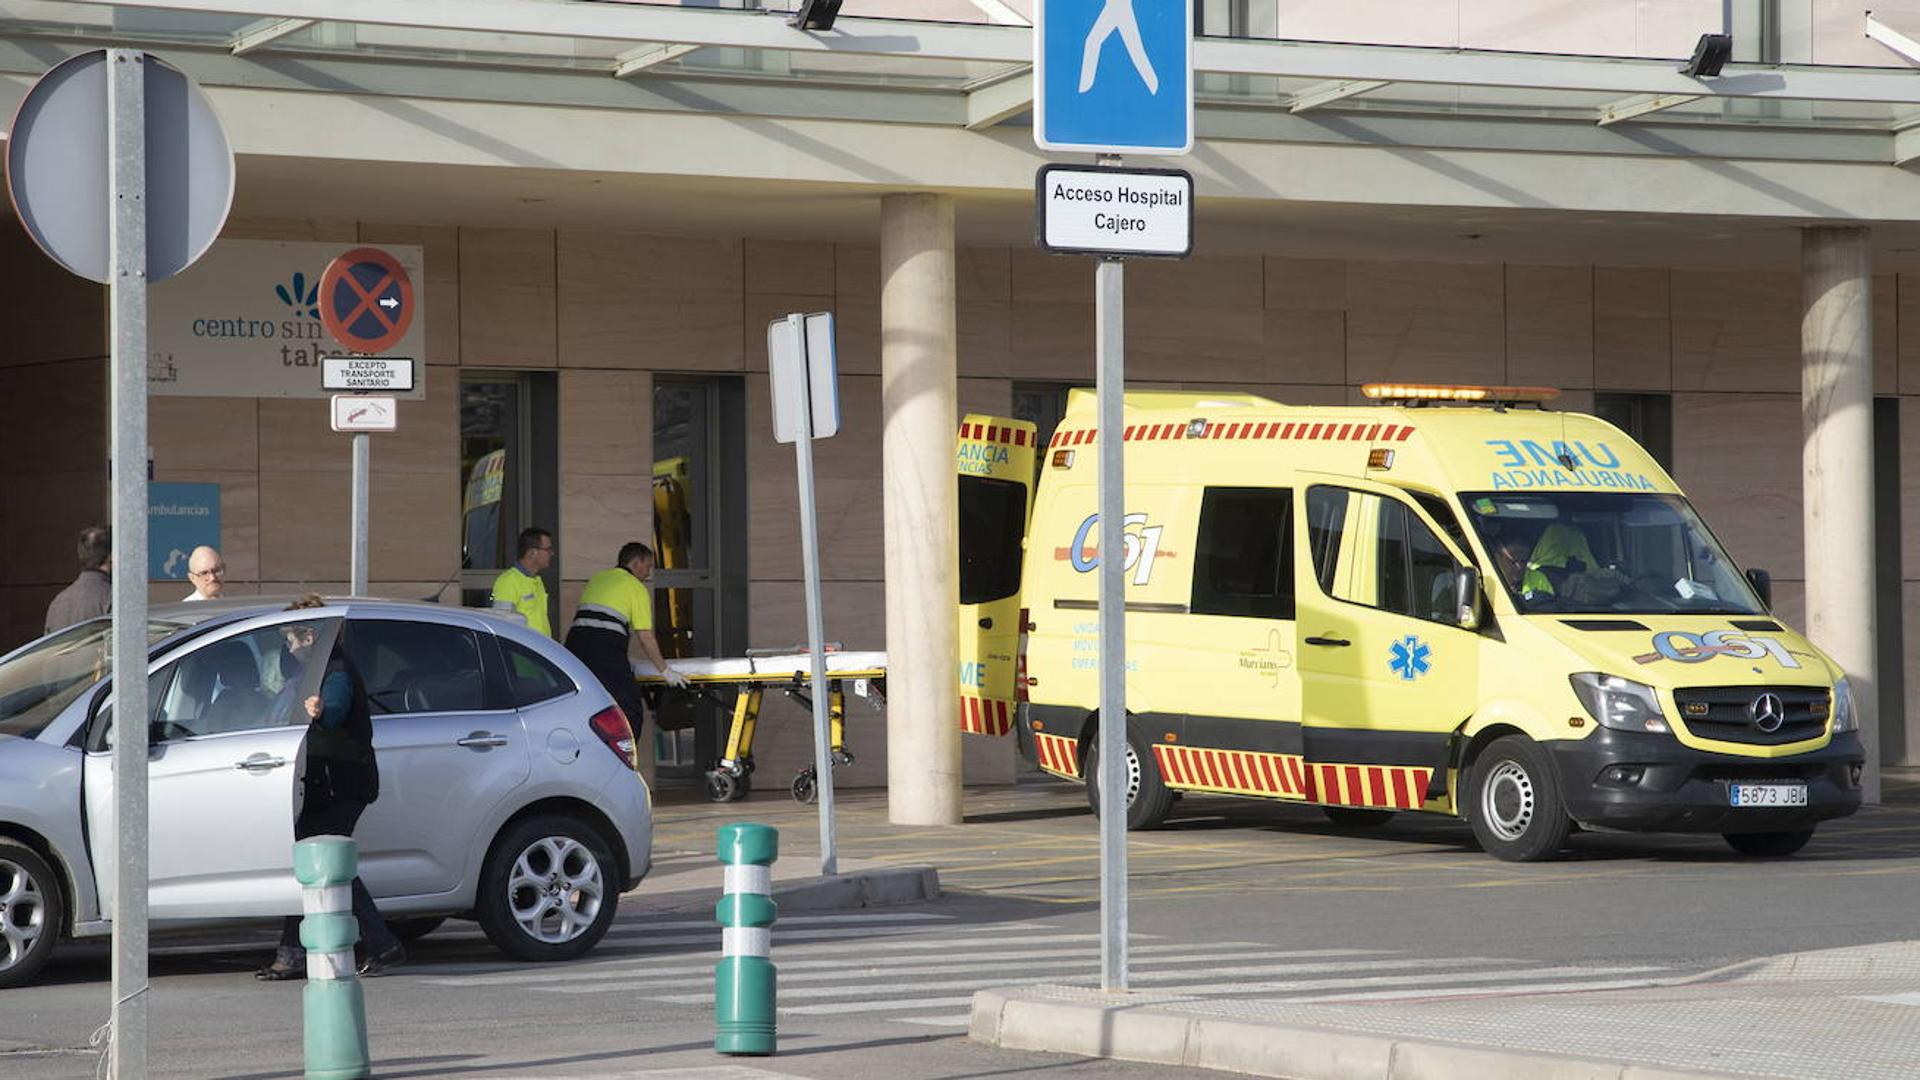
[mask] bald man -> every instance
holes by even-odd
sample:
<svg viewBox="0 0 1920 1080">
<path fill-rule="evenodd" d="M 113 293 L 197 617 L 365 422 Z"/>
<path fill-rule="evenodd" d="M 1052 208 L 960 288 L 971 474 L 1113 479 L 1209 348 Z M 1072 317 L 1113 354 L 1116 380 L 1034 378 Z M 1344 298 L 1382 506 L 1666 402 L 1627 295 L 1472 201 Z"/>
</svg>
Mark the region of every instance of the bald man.
<svg viewBox="0 0 1920 1080">
<path fill-rule="evenodd" d="M 189 602 L 217 599 L 222 593 L 227 569 L 222 557 L 216 549 L 203 545 L 194 549 L 190 556 L 188 564 L 188 575 L 196 590 L 184 599 Z"/>
</svg>

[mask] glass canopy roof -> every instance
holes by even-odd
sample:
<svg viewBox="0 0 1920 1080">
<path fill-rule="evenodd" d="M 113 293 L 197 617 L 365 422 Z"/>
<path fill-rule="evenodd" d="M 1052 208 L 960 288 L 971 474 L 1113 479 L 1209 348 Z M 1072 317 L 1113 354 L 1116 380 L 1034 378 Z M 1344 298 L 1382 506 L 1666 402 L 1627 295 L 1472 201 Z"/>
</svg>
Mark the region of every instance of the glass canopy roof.
<svg viewBox="0 0 1920 1080">
<path fill-rule="evenodd" d="M 806 111 L 808 88 L 974 96 L 999 86 L 993 101 L 968 114 L 970 127 L 1017 120 L 1024 113 L 1031 0 L 848 0 L 832 32 L 810 33 L 791 28 L 784 12 L 629 0 L 448 0 L 428 5 L 396 0 L 151 0 L 136 4 L 78 0 L 0 0 L 0 41 L 51 40 L 76 50 L 111 43 L 158 49 L 195 50 L 228 60 L 347 59 L 438 68 L 600 75 L 627 80 L 701 80 L 791 87 L 789 114 Z M 1673 61 L 1204 37 L 1195 48 L 1202 137 L 1211 111 L 1248 109 L 1282 114 L 1527 119 L 1680 127 L 1813 128 L 1892 133 L 1920 118 L 1920 76 L 1906 69 L 1731 64 L 1721 78 L 1692 78 L 1677 72 Z M 845 94 L 821 106 L 823 114 L 849 115 Z M 222 76 L 203 67 L 198 77 L 217 85 Z M 915 19 L 871 17 L 911 11 Z M 709 0 L 738 6 L 760 0 Z"/>
</svg>

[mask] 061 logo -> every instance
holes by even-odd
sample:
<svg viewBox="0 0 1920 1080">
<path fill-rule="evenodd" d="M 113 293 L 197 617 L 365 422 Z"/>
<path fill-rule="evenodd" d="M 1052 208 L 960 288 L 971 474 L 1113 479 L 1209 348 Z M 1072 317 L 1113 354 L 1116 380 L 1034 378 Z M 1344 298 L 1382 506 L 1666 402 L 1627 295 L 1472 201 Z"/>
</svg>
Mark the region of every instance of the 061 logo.
<svg viewBox="0 0 1920 1080">
<path fill-rule="evenodd" d="M 1160 545 L 1164 526 L 1147 525 L 1147 514 L 1128 514 L 1123 519 L 1123 567 L 1132 572 L 1132 584 L 1145 585 L 1149 582 L 1156 558 L 1161 554 Z M 1074 570 L 1081 573 L 1088 573 L 1100 566 L 1100 556 L 1094 544 L 1099 514 L 1088 515 L 1077 529 L 1071 547 L 1055 554 L 1068 558 Z"/>
<path fill-rule="evenodd" d="M 1770 657 L 1786 668 L 1794 669 L 1802 666 L 1796 657 L 1775 638 L 1716 629 L 1700 635 L 1685 631 L 1664 631 L 1653 635 L 1651 643 L 1654 651 L 1634 657 L 1639 664 L 1649 664 L 1665 659 L 1687 664 L 1698 663 L 1720 656 L 1749 660 L 1758 660 Z"/>
</svg>

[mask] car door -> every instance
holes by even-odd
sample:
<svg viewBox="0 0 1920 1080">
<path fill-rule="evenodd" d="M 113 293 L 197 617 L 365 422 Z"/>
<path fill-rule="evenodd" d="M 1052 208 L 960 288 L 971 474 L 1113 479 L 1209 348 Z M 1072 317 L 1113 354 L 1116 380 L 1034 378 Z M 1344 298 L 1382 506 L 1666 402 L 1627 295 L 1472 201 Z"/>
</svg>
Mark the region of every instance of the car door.
<svg viewBox="0 0 1920 1080">
<path fill-rule="evenodd" d="M 1391 487 L 1329 476 L 1303 485 L 1298 511 L 1307 525 L 1307 553 L 1297 561 L 1298 653 L 1302 682 L 1303 744 L 1309 767 L 1309 799 L 1329 804 L 1403 809 L 1420 807 L 1435 776 L 1444 782 L 1450 733 L 1470 714 L 1478 698 L 1479 636 L 1456 625 L 1455 582 L 1465 561 L 1411 500 Z"/>
<path fill-rule="evenodd" d="M 491 811 L 530 775 L 527 736 L 490 646 L 477 628 L 464 622 L 385 617 L 350 619 L 343 639 L 367 687 L 381 781 L 380 798 L 365 811 L 355 832 L 361 851 L 360 873 L 375 897 L 430 895 L 455 890 L 468 875 L 467 854 L 475 848 L 474 831 L 490 820 Z"/>
<path fill-rule="evenodd" d="M 293 823 L 301 753 L 308 722 L 302 702 L 317 691 L 324 664 L 302 663 L 288 651 L 286 632 L 296 625 L 314 630 L 312 656 L 324 656 L 339 620 L 310 619 L 254 627 L 209 640 L 154 671 L 150 677 L 149 849 L 150 913 L 155 920 L 283 915 L 299 910 L 299 887 L 292 875 Z M 85 782 L 90 848 L 96 866 L 111 866 L 116 849 L 113 824 L 112 717 L 109 705 L 95 720 L 90 733 Z M 111 875 L 102 875 L 104 911 L 111 902 Z"/>
</svg>

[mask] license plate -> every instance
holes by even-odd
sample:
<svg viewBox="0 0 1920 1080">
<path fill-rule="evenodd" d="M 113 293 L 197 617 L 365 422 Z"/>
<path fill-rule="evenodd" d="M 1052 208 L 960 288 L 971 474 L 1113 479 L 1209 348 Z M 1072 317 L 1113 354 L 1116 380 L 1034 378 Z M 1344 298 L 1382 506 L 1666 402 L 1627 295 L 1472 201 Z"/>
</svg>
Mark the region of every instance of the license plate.
<svg viewBox="0 0 1920 1080">
<path fill-rule="evenodd" d="M 1739 807 L 1794 807 L 1807 805 L 1807 785 L 1800 783 L 1736 783 L 1730 785 L 1730 804 Z"/>
</svg>

